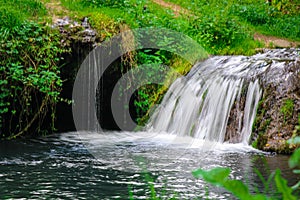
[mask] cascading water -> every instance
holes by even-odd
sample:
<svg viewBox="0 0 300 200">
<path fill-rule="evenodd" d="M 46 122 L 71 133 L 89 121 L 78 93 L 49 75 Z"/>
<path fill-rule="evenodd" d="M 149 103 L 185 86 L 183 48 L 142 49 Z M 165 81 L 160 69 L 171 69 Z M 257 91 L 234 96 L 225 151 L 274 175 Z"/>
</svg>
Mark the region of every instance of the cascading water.
<svg viewBox="0 0 300 200">
<path fill-rule="evenodd" d="M 229 141 L 248 143 L 251 133 L 252 126 L 255 116 L 258 103 L 261 96 L 261 91 L 257 75 L 267 69 L 268 64 L 258 56 L 254 57 L 237 56 L 233 57 L 221 56 L 210 58 L 204 62 L 195 65 L 187 76 L 176 80 L 170 87 L 158 109 L 153 114 L 147 126 L 147 130 L 153 132 L 165 132 L 175 134 L 179 136 L 190 136 L 199 139 L 223 143 L 227 137 Z M 237 111 L 237 117 L 238 125 L 236 133 L 228 138 L 226 135 L 227 126 L 231 111 L 234 107 Z"/>
<path fill-rule="evenodd" d="M 194 140 L 191 142 L 206 141 L 221 143 L 237 143 L 248 144 L 249 142 L 258 104 L 262 94 L 262 90 L 260 85 L 265 88 L 264 93 L 269 90 L 274 90 L 274 95 L 285 93 L 290 90 L 297 90 L 297 77 L 293 76 L 296 71 L 296 63 L 299 57 L 298 50 L 289 49 L 291 50 L 283 49 L 279 50 L 270 50 L 264 53 L 251 56 L 216 56 L 199 63 L 194 66 L 187 76 L 179 78 L 171 85 L 162 102 L 157 108 L 151 117 L 143 132 L 149 134 L 145 137 L 150 139 L 153 135 L 168 133 L 168 139 L 173 138 L 181 140 L 183 137 Z M 86 68 L 77 76 L 73 92 L 73 98 L 77 100 L 73 110 L 74 119 L 77 129 L 87 131 L 104 133 L 98 123 L 99 114 L 103 116 L 106 113 L 95 112 L 95 108 L 100 108 L 95 105 L 98 99 L 94 98 L 96 94 L 97 82 L 100 78 L 100 60 L 104 62 L 106 57 L 104 56 L 97 60 L 96 51 L 88 58 L 85 63 Z M 128 108 L 130 98 L 118 100 L 118 96 L 112 96 L 111 101 L 112 112 L 115 120 L 125 121 L 131 117 L 124 114 L 129 109 L 119 109 L 123 107 Z M 148 82 L 131 80 L 131 82 L 135 83 L 130 91 L 134 91 L 143 84 Z M 122 131 L 122 135 L 128 134 L 138 138 L 138 133 Z M 276 123 L 278 117 L 274 117 L 267 113 L 268 123 L 270 123 L 270 117 Z M 118 81 L 113 93 L 118 95 Z M 126 97 L 130 97 L 132 93 L 126 91 Z M 293 85 L 293 82 L 295 86 L 289 88 L 289 84 Z M 257 139 L 255 134 L 251 139 Z M 121 86 L 128 84 L 121 82 Z M 284 99 L 290 98 L 287 94 Z M 122 103 L 117 103 L 112 100 L 116 100 Z M 193 138 L 200 139 L 195 141 Z M 143 72 L 144 69 L 137 72 Z M 82 138 L 86 137 L 85 133 Z M 169 134 L 173 134 L 171 138 Z"/>
</svg>

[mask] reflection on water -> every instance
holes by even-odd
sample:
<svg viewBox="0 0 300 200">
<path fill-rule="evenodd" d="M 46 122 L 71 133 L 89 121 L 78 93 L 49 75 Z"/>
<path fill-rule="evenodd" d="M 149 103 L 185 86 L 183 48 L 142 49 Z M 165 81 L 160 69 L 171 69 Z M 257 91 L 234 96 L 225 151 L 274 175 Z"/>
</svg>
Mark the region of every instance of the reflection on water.
<svg viewBox="0 0 300 200">
<path fill-rule="evenodd" d="M 216 145 L 213 151 L 204 151 L 192 145 L 186 146 L 184 142 L 167 143 L 164 137 L 150 137 L 146 138 L 134 137 L 124 133 L 125 138 L 118 140 L 122 133 L 112 133 L 101 136 L 84 137 L 80 134 L 81 140 L 75 132 L 28 141 L 12 141 L 0 143 L 0 198 L 10 198 L 14 199 L 23 198 L 32 199 L 36 198 L 43 199 L 55 198 L 72 199 L 128 199 L 129 187 L 136 199 L 145 199 L 150 193 L 149 185 L 145 179 L 149 173 L 157 192 L 162 196 L 170 197 L 176 194 L 179 199 L 192 199 L 198 197 L 208 197 L 214 199 L 227 199 L 232 197 L 222 189 L 207 185 L 201 180 L 192 177 L 191 171 L 200 167 L 207 169 L 218 166 L 232 168 L 231 178 L 242 179 L 248 182 L 252 189 L 257 188 L 262 189 L 263 185 L 255 173 L 254 168 L 259 169 L 265 177 L 276 168 L 281 168 L 284 177 L 291 183 L 297 182 L 300 178 L 295 176 L 287 167 L 288 156 L 263 154 L 250 148 L 237 145 Z"/>
</svg>

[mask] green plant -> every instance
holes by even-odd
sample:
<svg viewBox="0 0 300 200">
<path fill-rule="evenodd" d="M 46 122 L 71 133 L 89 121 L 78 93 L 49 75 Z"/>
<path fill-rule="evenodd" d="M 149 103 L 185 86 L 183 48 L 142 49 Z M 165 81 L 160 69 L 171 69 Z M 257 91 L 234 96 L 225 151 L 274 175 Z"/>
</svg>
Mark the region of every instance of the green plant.
<svg viewBox="0 0 300 200">
<path fill-rule="evenodd" d="M 8 28 L 19 25 L 27 18 L 39 17 L 44 16 L 47 12 L 45 7 L 40 1 L 36 0 L 12 0 L 8 1 L 4 0 L 0 0 L 0 15 L 1 19 L 0 26 L 1 28 L 5 27 Z"/>
<path fill-rule="evenodd" d="M 295 127 L 293 131 L 293 137 L 299 136 L 300 134 L 300 114 L 298 114 L 298 123 Z"/>
<path fill-rule="evenodd" d="M 166 64 L 172 55 L 171 53 L 161 50 L 143 49 L 145 50 L 138 51 L 137 54 L 138 65 L 146 65 L 145 72 L 146 70 L 145 76 L 142 77 L 143 79 L 150 80 L 154 77 L 161 80 L 165 79 L 164 74 L 164 68 L 160 65 Z M 153 97 L 162 85 L 153 84 L 152 85 L 150 81 L 149 84 L 145 85 L 138 89 L 134 103 L 137 116 L 137 121 L 140 125 L 146 120 L 142 119 L 149 114 L 148 112 L 153 104 L 158 102 L 154 102 L 155 99 Z M 143 81 L 141 80 L 134 80 L 137 81 Z M 136 76 L 135 79 L 139 79 Z"/>
<path fill-rule="evenodd" d="M 257 140 L 253 141 L 251 145 L 252 147 L 257 149 L 258 147 L 258 140 L 256 139 Z"/>
<path fill-rule="evenodd" d="M 288 99 L 284 101 L 282 106 L 281 107 L 280 111 L 283 115 L 284 119 L 285 122 L 288 118 L 291 118 L 293 114 L 294 108 L 294 101 L 292 99 Z"/>
<path fill-rule="evenodd" d="M 0 100 L 0 138 L 6 138 L 11 139 L 22 135 L 30 130 L 34 133 L 41 128 L 43 124 L 43 120 L 49 111 L 51 120 L 50 127 L 54 130 L 55 108 L 56 103 L 61 100 L 59 96 L 61 90 L 62 82 L 60 78 L 60 69 L 57 64 L 61 59 L 60 55 L 67 50 L 61 47 L 60 37 L 57 32 L 47 27 L 42 26 L 36 23 L 24 21 L 21 25 L 8 28 L 4 28 L 0 29 L 0 47 L 1 45 L 0 53 L 1 57 L 0 62 L 1 91 Z"/>
</svg>

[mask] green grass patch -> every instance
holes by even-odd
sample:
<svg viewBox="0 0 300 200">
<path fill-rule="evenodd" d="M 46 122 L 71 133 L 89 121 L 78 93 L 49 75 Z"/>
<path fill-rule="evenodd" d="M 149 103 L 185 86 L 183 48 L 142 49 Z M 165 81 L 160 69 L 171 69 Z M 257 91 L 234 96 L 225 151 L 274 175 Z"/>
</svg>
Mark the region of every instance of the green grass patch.
<svg viewBox="0 0 300 200">
<path fill-rule="evenodd" d="M 300 10 L 299 12 L 300 2 L 298 1 L 284 0 L 272 1 L 272 3 L 268 3 L 268 1 L 262 0 L 255 1 L 253 0 L 236 0 L 230 1 L 228 0 L 224 1 L 208 0 L 210 1 L 197 0 L 190 2 L 182 0 L 168 0 L 171 2 L 180 5 L 184 8 L 189 10 L 193 15 L 198 16 L 202 18 L 206 16 L 210 16 L 212 13 L 217 12 L 222 13 L 223 17 L 228 20 L 235 19 L 244 24 L 247 30 L 258 32 L 268 35 L 287 38 L 298 41 L 300 41 Z"/>
<path fill-rule="evenodd" d="M 288 99 L 284 101 L 281 107 L 280 112 L 283 114 L 284 120 L 285 121 L 290 118 L 292 117 L 294 109 L 294 101 L 292 99 Z"/>
<path fill-rule="evenodd" d="M 256 48 L 262 45 L 254 41 L 252 36 L 254 34 L 244 26 L 244 22 L 240 22 L 237 17 L 227 17 L 228 14 L 218 9 L 212 9 L 207 7 L 207 12 L 197 15 L 185 15 L 175 16 L 173 11 L 150 1 L 143 0 L 137 1 L 128 0 L 124 6 L 120 1 L 115 1 L 114 5 L 110 6 L 111 2 L 104 3 L 101 1 L 77 0 L 63 0 L 63 5 L 72 11 L 77 12 L 80 16 L 89 15 L 92 21 L 98 20 L 90 13 L 100 13 L 112 18 L 115 22 L 128 24 L 130 28 L 155 27 L 162 27 L 177 31 L 189 36 L 199 43 L 211 54 L 240 54 L 249 55 L 254 54 Z"/>
<path fill-rule="evenodd" d="M 0 19 L 1 17 L 0 26 L 2 28 L 11 28 L 17 26 L 18 26 L 25 20 L 33 18 L 38 18 L 46 15 L 47 11 L 45 7 L 40 1 L 36 0 L 9 0 L 11 1 L 0 0 Z"/>
</svg>

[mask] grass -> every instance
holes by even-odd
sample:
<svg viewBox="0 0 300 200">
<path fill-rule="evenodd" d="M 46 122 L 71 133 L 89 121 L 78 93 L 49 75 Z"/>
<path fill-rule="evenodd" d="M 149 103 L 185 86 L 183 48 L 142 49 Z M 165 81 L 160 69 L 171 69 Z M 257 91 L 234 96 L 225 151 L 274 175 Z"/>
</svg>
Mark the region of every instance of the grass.
<svg viewBox="0 0 300 200">
<path fill-rule="evenodd" d="M 184 8 L 188 9 L 193 14 L 200 17 L 204 17 L 211 14 L 211 12 L 218 12 L 222 13 L 223 17 L 227 19 L 236 19 L 243 24 L 249 30 L 255 32 L 259 32 L 266 35 L 270 35 L 274 36 L 287 38 L 293 40 L 300 41 L 300 11 L 299 13 L 300 1 L 275 1 L 270 5 L 264 0 L 252 1 L 254 0 L 246 0 L 220 1 L 212 0 L 206 1 L 200 0 L 196 0 L 192 3 L 182 0 L 169 0 L 169 1 L 180 5 Z M 279 4 L 283 4 L 280 7 Z"/>
<path fill-rule="evenodd" d="M 92 21 L 97 21 L 93 13 L 100 13 L 107 16 L 117 22 L 127 24 L 130 28 L 153 27 L 163 27 L 183 33 L 189 36 L 198 42 L 211 54 L 239 54 L 250 55 L 255 53 L 255 48 L 261 47 L 260 43 L 254 41 L 252 37 L 253 33 L 245 28 L 244 24 L 238 21 L 237 18 L 225 18 L 220 10 L 210 12 L 204 15 L 183 15 L 175 16 L 172 10 L 165 8 L 150 1 L 143 0 L 137 1 L 128 0 L 125 6 L 110 6 L 95 4 L 87 0 L 63 0 L 62 2 L 64 6 L 81 16 L 90 16 Z"/>
<path fill-rule="evenodd" d="M 37 20 L 37 19 L 46 15 L 47 11 L 45 7 L 40 1 L 36 0 L 9 0 L 11 1 L 0 0 L 0 15 L 1 19 L 0 23 L 0 27 L 5 28 L 11 28 L 17 26 L 19 26 L 24 20 L 29 19 L 33 19 Z"/>
</svg>

